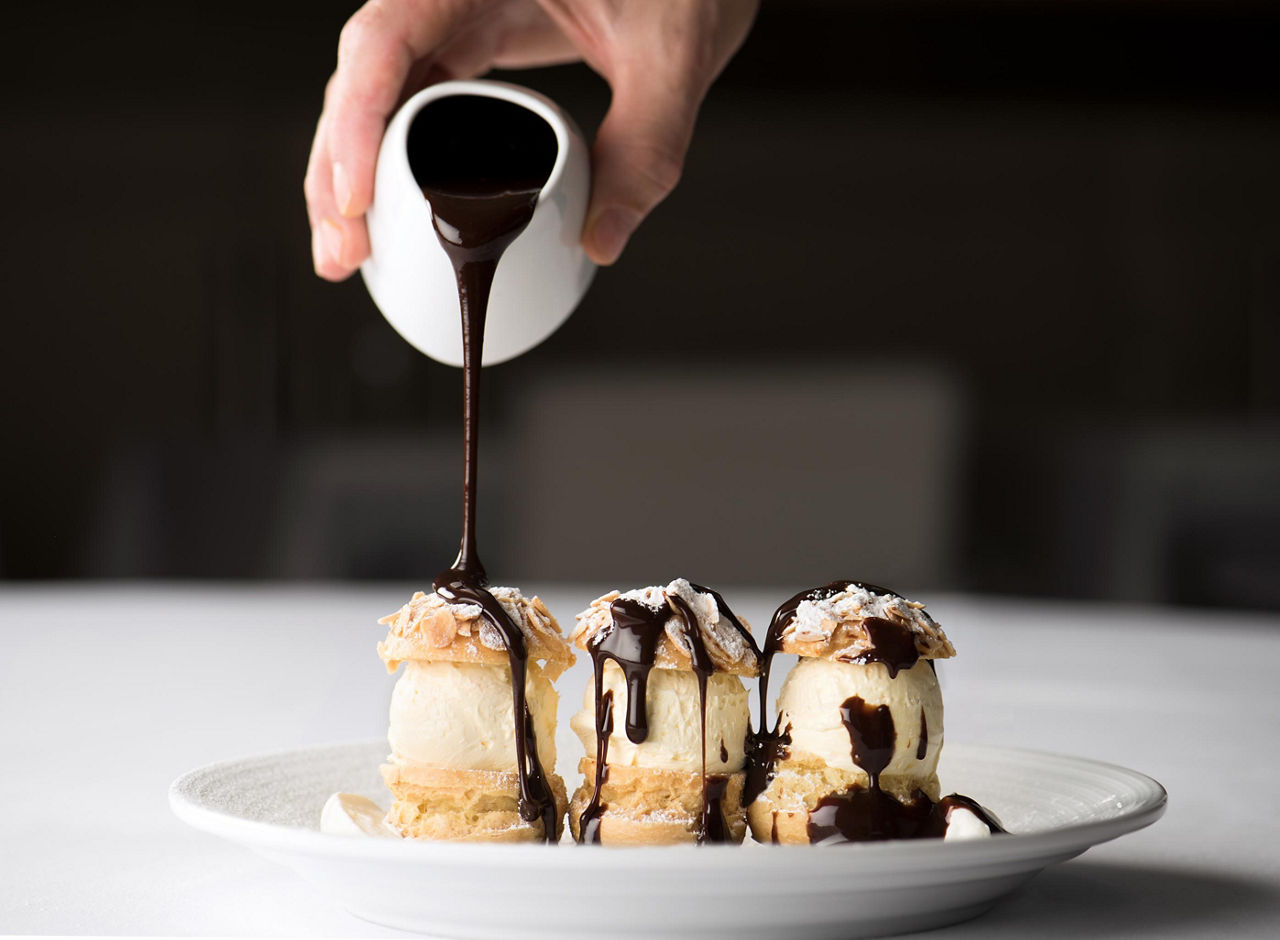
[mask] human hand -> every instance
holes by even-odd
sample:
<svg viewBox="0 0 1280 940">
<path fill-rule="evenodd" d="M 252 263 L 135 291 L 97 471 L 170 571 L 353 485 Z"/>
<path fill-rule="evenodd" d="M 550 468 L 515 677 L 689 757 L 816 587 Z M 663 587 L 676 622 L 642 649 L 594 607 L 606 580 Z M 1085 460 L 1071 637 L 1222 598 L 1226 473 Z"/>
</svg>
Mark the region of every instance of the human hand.
<svg viewBox="0 0 1280 940">
<path fill-rule="evenodd" d="M 609 82 L 613 97 L 592 149 L 593 185 L 582 238 L 587 255 L 599 265 L 613 264 L 638 224 L 678 183 L 698 110 L 712 82 L 747 36 L 759 0 L 396 0 L 369 0 L 347 23 L 340 34 L 337 68 L 328 83 L 304 182 L 316 274 L 331 281 L 346 279 L 370 254 L 364 215 L 372 200 L 377 153 L 389 114 L 411 94 L 436 81 L 477 76 L 493 68 L 523 68 L 582 60 Z"/>
</svg>

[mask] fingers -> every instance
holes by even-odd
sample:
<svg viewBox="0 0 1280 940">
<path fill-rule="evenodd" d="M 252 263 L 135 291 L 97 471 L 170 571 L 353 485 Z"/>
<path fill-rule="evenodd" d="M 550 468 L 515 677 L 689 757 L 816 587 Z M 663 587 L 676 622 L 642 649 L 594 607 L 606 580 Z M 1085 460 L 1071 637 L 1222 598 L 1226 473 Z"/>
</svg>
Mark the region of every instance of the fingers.
<svg viewBox="0 0 1280 940">
<path fill-rule="evenodd" d="M 613 264 L 640 222 L 678 183 L 699 106 L 712 80 L 746 35 L 758 0 L 664 0 L 663 4 L 598 5 L 582 0 L 541 0 L 539 6 L 487 0 L 369 0 L 341 31 L 338 66 L 328 88 L 304 183 L 316 273 L 333 281 L 347 277 L 370 253 L 363 215 L 372 202 L 377 153 L 388 116 L 401 100 L 410 75 L 479 74 L 495 63 L 514 65 L 566 61 L 580 54 L 610 82 L 614 97 L 593 148 L 593 190 L 582 242 L 596 264 Z"/>
<path fill-rule="evenodd" d="M 312 235 L 313 262 L 318 276 L 337 281 L 350 275 L 369 254 L 368 232 L 362 217 L 372 201 L 377 153 L 387 118 L 397 104 L 411 68 L 416 60 L 427 58 L 482 4 L 481 0 L 370 0 L 347 23 L 340 36 L 337 68 L 329 84 L 304 183 Z"/>
<path fill-rule="evenodd" d="M 408 4 L 374 0 L 361 8 L 345 25 L 339 38 L 338 65 L 330 84 L 325 107 L 326 140 L 330 167 L 330 189 L 335 207 L 345 218 L 359 218 L 372 200 L 374 169 L 378 147 L 387 117 L 395 106 L 414 59 L 409 43 L 411 27 Z"/>
<path fill-rule="evenodd" d="M 581 58 L 581 53 L 557 23 L 539 6 L 530 3 L 509 5 L 503 8 L 502 23 L 491 52 L 492 67 L 515 69 L 538 67 L 573 62 Z"/>
<path fill-rule="evenodd" d="M 339 281 L 348 277 L 363 262 L 369 252 L 367 228 L 363 218 L 345 219 L 337 208 L 332 188 L 332 168 L 328 155 L 325 123 L 322 119 L 318 126 L 304 182 L 309 223 L 311 227 L 311 244 L 314 268 L 317 275 L 330 281 Z"/>
<path fill-rule="evenodd" d="M 619 20 L 606 24 L 585 14 L 574 2 L 542 0 L 560 27 L 583 52 L 584 59 L 608 79 L 614 96 L 592 151 L 593 187 L 583 238 L 585 251 L 597 264 L 611 264 L 618 258 L 636 227 L 674 188 L 679 180 L 699 107 L 713 80 L 743 41 L 756 11 L 757 0 L 667 0 L 663 3 L 615 7 Z"/>
<path fill-rule="evenodd" d="M 325 123 L 322 117 L 318 123 L 304 180 L 304 191 L 311 234 L 311 246 L 314 270 L 317 276 L 336 282 L 349 276 L 359 262 L 352 264 L 344 263 L 348 258 L 344 246 L 346 239 L 342 227 L 344 223 L 333 202 L 331 186 L 331 170 L 325 136 Z"/>
<path fill-rule="evenodd" d="M 618 259 L 635 228 L 674 188 L 679 181 L 702 92 L 674 82 L 654 81 L 651 75 L 642 81 L 617 80 L 611 107 L 598 131 L 592 153 L 593 179 L 591 200 L 582 242 L 588 255 L 596 264 L 609 265 Z"/>
</svg>

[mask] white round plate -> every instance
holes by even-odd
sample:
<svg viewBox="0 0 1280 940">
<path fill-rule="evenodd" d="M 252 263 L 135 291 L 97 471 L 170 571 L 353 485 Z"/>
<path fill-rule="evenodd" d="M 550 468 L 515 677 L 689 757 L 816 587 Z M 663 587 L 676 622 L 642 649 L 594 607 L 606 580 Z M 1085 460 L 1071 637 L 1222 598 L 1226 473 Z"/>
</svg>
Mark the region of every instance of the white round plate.
<svg viewBox="0 0 1280 940">
<path fill-rule="evenodd" d="M 823 847 L 729 846 L 638 848 L 437 843 L 325 835 L 317 831 L 321 807 L 333 791 L 358 792 L 388 805 L 376 768 L 386 756 L 385 741 L 309 749 L 215 764 L 186 774 L 170 787 L 173 812 L 191 826 L 237 842 L 294 869 L 357 916 L 377 923 L 443 937 L 512 938 L 695 936 L 733 938 L 845 938 L 926 929 L 975 917 L 1048 865 L 1072 858 L 1092 846 L 1153 823 L 1164 811 L 1167 794 L 1157 782 L 1134 771 L 1083 759 L 1012 749 L 948 746 L 939 769 L 944 791 L 968 794 L 992 810 L 1014 835 L 964 842 L 926 840 Z"/>
</svg>

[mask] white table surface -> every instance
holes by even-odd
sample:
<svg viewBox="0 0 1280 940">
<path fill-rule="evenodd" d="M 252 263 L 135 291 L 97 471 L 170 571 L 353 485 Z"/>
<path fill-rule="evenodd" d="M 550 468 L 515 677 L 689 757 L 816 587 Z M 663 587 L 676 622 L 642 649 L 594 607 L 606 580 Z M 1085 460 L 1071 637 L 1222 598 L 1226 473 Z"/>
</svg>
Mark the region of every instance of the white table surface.
<svg viewBox="0 0 1280 940">
<path fill-rule="evenodd" d="M 181 824 L 167 810 L 170 780 L 197 765 L 250 754 L 381 736 L 392 682 L 374 653 L 378 616 L 395 610 L 410 593 L 403 585 L 277 587 L 132 584 L 0 587 L 0 933 L 408 936 L 357 920 L 285 869 Z M 1048 871 L 983 918 L 929 937 L 1280 937 L 1280 695 L 1280 617 L 943 595 L 926 599 L 960 653 L 940 670 L 946 700 L 946 740 L 1039 748 L 1120 763 L 1154 776 L 1170 791 L 1169 811 L 1158 823 Z M 729 601 L 761 631 L 773 606 L 794 589 L 724 591 Z M 535 586 L 564 624 L 599 591 L 563 586 Z M 561 725 L 578 703 L 585 663 L 562 679 Z M 578 745 L 561 740 L 561 768 L 576 763 Z"/>
</svg>

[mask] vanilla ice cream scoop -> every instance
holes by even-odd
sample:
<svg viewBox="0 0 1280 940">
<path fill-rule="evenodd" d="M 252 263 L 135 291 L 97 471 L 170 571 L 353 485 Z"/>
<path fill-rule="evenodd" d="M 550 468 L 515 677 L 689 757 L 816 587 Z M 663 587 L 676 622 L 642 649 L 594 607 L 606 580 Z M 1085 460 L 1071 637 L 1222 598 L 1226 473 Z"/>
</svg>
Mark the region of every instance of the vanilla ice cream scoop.
<svg viewBox="0 0 1280 940">
<path fill-rule="evenodd" d="M 702 734 L 697 677 L 692 671 L 655 668 L 649 671 L 645 698 L 648 734 L 641 743 L 632 742 L 626 733 L 627 685 L 623 670 L 610 660 L 603 665 L 603 684 L 606 695 L 611 694 L 612 731 L 608 743 L 608 764 L 613 765 L 700 773 Z M 706 769 L 708 773 L 737 773 L 745 765 L 745 742 L 749 724 L 748 693 L 738 676 L 714 672 L 707 680 L 706 735 Z M 595 680 L 591 680 L 585 690 L 582 708 L 569 723 L 589 755 L 596 750 Z"/>
<path fill-rule="evenodd" d="M 512 772 L 517 764 L 510 667 L 506 666 L 444 661 L 437 662 L 408 661 L 392 695 L 388 740 L 396 762 L 408 761 L 437 768 Z M 532 714 L 538 755 L 544 769 L 550 774 L 556 763 L 555 730 L 558 694 L 538 666 L 529 664 L 525 695 Z"/>
<path fill-rule="evenodd" d="M 385 821 L 385 812 L 372 799 L 356 794 L 339 792 L 331 795 L 322 808 L 320 826 L 321 831 L 329 835 L 391 837 L 399 835 Z"/>
<path fill-rule="evenodd" d="M 948 815 L 946 830 L 943 838 L 947 841 L 963 841 L 986 838 L 992 836 L 992 830 L 988 824 L 976 814 L 968 809 L 957 808 Z"/>
<path fill-rule="evenodd" d="M 788 732 L 790 759 L 799 761 L 811 755 L 827 765 L 867 777 L 865 769 L 854 763 L 851 730 L 842 711 L 849 699 L 858 698 L 869 707 L 887 706 L 893 723 L 894 739 L 892 756 L 882 773 L 887 776 L 927 779 L 935 775 L 943 738 L 943 707 L 940 689 L 932 666 L 925 659 L 891 677 L 888 667 L 881 663 L 854 664 L 826 659 L 802 658 L 785 680 L 779 695 L 780 727 Z"/>
</svg>

